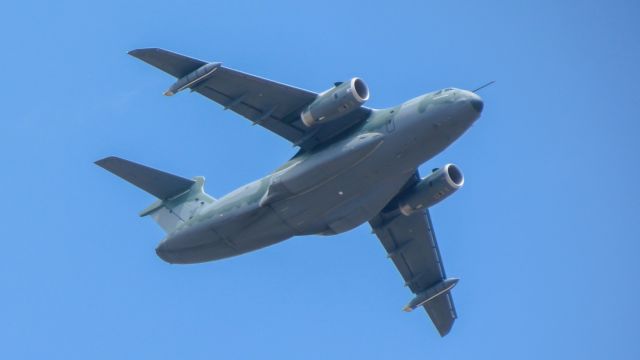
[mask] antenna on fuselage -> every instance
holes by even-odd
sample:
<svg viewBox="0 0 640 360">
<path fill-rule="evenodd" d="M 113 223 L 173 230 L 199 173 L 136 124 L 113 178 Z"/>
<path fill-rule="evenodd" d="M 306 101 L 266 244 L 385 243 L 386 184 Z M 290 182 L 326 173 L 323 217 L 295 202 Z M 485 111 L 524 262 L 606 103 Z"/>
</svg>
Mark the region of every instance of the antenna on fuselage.
<svg viewBox="0 0 640 360">
<path fill-rule="evenodd" d="M 472 90 L 473 93 L 477 93 L 478 91 L 491 85 L 495 83 L 497 81 L 493 80 L 495 81 L 491 81 L 479 87 L 474 90 Z"/>
</svg>

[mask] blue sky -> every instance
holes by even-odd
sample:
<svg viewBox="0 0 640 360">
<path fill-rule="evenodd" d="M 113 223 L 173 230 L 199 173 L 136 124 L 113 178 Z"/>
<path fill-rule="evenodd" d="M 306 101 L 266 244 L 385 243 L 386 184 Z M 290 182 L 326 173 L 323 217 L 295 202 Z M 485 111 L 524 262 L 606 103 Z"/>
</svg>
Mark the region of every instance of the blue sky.
<svg viewBox="0 0 640 360">
<path fill-rule="evenodd" d="M 0 15 L 3 78 L 0 134 L 3 246 L 0 274 L 0 357 L 5 359 L 226 358 L 401 358 L 638 359 L 640 219 L 638 112 L 640 101 L 640 10 L 632 1 L 518 2 L 437 1 L 349 2 L 343 1 L 195 2 L 115 0 L 99 4 L 83 1 L 28 1 L 5 4 Z M 188 177 L 206 175 L 208 192 L 217 197 L 272 170 L 295 152 L 290 144 L 198 95 L 181 94 L 170 99 L 162 96 L 172 78 L 125 54 L 129 49 L 158 46 L 315 91 L 323 91 L 336 81 L 360 75 L 371 88 L 370 106 L 383 108 L 442 87 L 473 88 L 493 79 L 498 83 L 482 91 L 486 106 L 482 118 L 458 142 L 424 166 L 424 170 L 450 162 L 458 163 L 467 175 L 464 189 L 432 210 L 447 273 L 462 279 L 453 292 L 460 317 L 449 337 L 441 339 L 424 313 L 400 311 L 411 296 L 367 224 L 340 236 L 296 238 L 261 251 L 218 262 L 187 266 L 167 265 L 152 251 L 164 234 L 150 221 L 136 216 L 153 198 L 92 165 L 94 160 L 114 154 Z"/>
</svg>

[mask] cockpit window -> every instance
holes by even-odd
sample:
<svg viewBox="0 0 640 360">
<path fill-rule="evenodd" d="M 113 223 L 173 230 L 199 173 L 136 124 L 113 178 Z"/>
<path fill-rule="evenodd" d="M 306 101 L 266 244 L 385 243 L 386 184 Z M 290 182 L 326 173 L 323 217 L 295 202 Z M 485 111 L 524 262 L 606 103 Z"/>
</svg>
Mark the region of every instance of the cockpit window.
<svg viewBox="0 0 640 360">
<path fill-rule="evenodd" d="M 454 90 L 453 88 L 447 88 L 439 90 L 434 93 L 433 93 L 432 97 L 437 98 L 448 95 L 447 93 Z"/>
</svg>

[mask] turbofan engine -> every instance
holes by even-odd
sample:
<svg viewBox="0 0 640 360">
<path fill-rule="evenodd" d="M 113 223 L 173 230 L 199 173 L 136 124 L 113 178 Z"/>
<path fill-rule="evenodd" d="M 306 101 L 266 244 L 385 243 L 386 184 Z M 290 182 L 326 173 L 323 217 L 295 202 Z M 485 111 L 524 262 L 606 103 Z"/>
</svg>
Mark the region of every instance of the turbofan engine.
<svg viewBox="0 0 640 360">
<path fill-rule="evenodd" d="M 333 88 L 319 95 L 316 100 L 307 107 L 301 113 L 301 117 L 302 121 L 307 127 L 311 127 L 320 123 L 328 122 L 343 116 L 355 110 L 363 105 L 369 98 L 369 91 L 367 86 L 364 81 L 358 78 L 352 78 L 351 80 L 338 84 Z"/>
<path fill-rule="evenodd" d="M 408 216 L 419 210 L 433 206 L 449 196 L 463 186 L 464 182 L 464 177 L 462 172 L 455 164 L 448 164 L 434 171 L 428 176 L 424 178 L 413 187 L 400 196 L 399 201 L 399 210 L 403 215 Z"/>
</svg>

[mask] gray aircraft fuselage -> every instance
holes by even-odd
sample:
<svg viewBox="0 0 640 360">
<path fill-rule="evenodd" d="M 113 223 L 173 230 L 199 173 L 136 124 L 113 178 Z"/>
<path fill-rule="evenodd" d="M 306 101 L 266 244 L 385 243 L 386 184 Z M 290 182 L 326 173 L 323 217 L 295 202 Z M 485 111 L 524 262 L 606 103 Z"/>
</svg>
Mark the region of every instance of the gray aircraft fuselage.
<svg viewBox="0 0 640 360">
<path fill-rule="evenodd" d="M 445 89 L 423 95 L 392 108 L 372 111 L 368 120 L 329 145 L 295 156 L 270 175 L 250 183 L 207 205 L 159 244 L 156 250 L 159 257 L 170 263 L 199 263 L 234 256 L 270 245 L 297 235 L 319 234 L 330 235 L 347 231 L 371 219 L 383 209 L 415 172 L 417 167 L 445 149 L 469 128 L 480 115 L 483 105 L 481 98 L 473 92 L 456 89 Z"/>
</svg>

